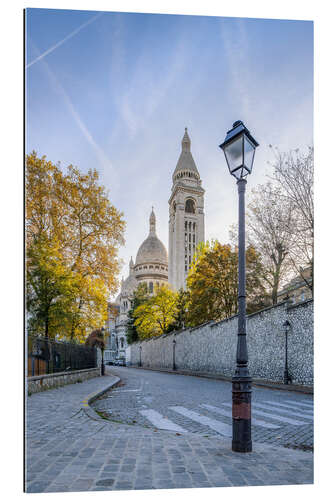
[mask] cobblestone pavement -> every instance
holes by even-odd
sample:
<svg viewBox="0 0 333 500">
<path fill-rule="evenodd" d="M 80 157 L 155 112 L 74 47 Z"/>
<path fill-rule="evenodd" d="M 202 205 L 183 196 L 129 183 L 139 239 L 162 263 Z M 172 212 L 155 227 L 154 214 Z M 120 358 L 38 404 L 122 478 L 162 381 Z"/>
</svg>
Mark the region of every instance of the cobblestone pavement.
<svg viewBox="0 0 333 500">
<path fill-rule="evenodd" d="M 173 424 L 188 432 L 211 436 L 223 435 L 228 438 L 231 424 L 231 383 L 225 381 L 170 374 L 132 368 L 112 367 L 112 371 L 122 379 L 122 385 L 112 390 L 92 405 L 108 418 L 128 424 L 134 424 L 156 428 L 172 428 Z M 256 442 L 282 445 L 286 447 L 311 451 L 313 450 L 313 399 L 311 395 L 258 387 L 253 387 L 252 398 L 252 439 Z"/>
<path fill-rule="evenodd" d="M 220 434 L 195 432 L 184 428 L 186 418 L 174 410 L 173 415 L 179 415 L 178 424 L 184 431 L 156 429 L 147 418 L 140 424 L 132 421 L 131 425 L 102 418 L 91 409 L 85 402 L 90 395 L 108 387 L 117 380 L 108 370 L 108 376 L 95 378 L 79 384 L 74 384 L 32 395 L 27 398 L 26 425 L 26 492 L 58 492 L 73 491 L 208 487 L 252 485 L 307 484 L 313 483 L 313 458 L 311 453 L 274 446 L 254 441 L 253 453 L 241 454 L 230 451 L 231 439 Z M 123 368 L 111 372 L 120 374 L 125 381 L 114 388 L 110 394 L 115 402 L 117 393 L 123 398 L 127 391 L 128 401 L 138 401 L 129 394 L 139 392 L 140 386 L 134 387 L 133 375 L 145 387 L 144 371 Z M 173 385 L 177 401 L 173 404 L 188 409 L 187 398 L 180 400 L 181 390 L 176 381 L 177 378 L 200 380 L 193 377 L 168 376 L 175 380 L 169 383 Z M 150 384 L 149 393 L 147 384 L 141 395 L 147 410 L 154 410 L 152 403 L 155 393 Z M 211 421 L 223 423 L 222 415 L 215 414 L 216 419 L 212 419 L 210 414 Z M 200 392 L 198 384 L 196 391 L 201 394 L 207 391 L 204 386 Z M 293 395 L 293 401 L 300 402 L 298 398 Z M 210 399 L 212 406 L 217 401 Z M 127 403 L 128 410 L 132 407 Z"/>
</svg>

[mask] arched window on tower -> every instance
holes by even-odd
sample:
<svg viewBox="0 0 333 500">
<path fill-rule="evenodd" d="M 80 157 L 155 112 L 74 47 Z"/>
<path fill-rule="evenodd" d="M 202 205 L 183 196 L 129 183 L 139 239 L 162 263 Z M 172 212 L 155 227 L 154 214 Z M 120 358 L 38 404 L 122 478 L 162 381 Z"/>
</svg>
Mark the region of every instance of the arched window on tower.
<svg viewBox="0 0 333 500">
<path fill-rule="evenodd" d="M 149 293 L 151 293 L 152 294 L 154 290 L 152 289 L 154 289 L 153 282 L 149 282 Z"/>
<path fill-rule="evenodd" d="M 193 200 L 191 199 L 187 199 L 185 205 L 185 212 L 188 213 L 195 213 L 195 204 Z"/>
</svg>

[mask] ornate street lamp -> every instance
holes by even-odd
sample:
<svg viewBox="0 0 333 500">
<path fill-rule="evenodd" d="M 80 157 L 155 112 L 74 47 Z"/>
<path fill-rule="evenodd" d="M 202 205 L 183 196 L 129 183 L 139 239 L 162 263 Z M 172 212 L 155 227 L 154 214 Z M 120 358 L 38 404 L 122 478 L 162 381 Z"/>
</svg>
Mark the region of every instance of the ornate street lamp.
<svg viewBox="0 0 333 500">
<path fill-rule="evenodd" d="M 290 331 L 291 324 L 287 319 L 283 324 L 285 331 L 285 359 L 284 378 L 284 384 L 288 385 L 288 384 L 292 382 L 292 379 L 288 371 L 288 335 Z"/>
<path fill-rule="evenodd" d="M 251 428 L 251 389 L 252 381 L 248 369 L 248 357 L 246 335 L 246 272 L 245 249 L 245 200 L 246 176 L 251 173 L 254 159 L 255 149 L 259 145 L 241 121 L 236 121 L 228 132 L 224 141 L 219 147 L 223 150 L 230 172 L 237 180 L 239 199 L 238 253 L 238 326 L 236 367 L 232 382 L 232 413 L 233 425 L 232 450 L 239 452 L 252 452 Z"/>
</svg>

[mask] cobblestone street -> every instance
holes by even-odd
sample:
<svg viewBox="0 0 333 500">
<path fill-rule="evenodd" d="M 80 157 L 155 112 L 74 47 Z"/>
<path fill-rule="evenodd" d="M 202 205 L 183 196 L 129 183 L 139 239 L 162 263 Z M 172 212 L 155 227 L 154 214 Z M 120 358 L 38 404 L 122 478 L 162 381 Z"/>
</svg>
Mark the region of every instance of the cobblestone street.
<svg viewBox="0 0 333 500">
<path fill-rule="evenodd" d="M 177 406 L 178 411 L 172 411 L 173 419 L 168 422 L 178 426 L 166 431 L 158 428 L 142 415 L 140 422 L 123 423 L 118 421 L 121 406 L 115 403 L 113 421 L 102 418 L 86 403 L 91 397 L 117 383 L 118 379 L 108 368 L 108 375 L 83 382 L 27 396 L 26 453 L 26 492 L 52 492 L 71 491 L 206 487 L 252 485 L 309 484 L 313 482 L 313 453 L 288 449 L 282 446 L 273 446 L 254 440 L 253 452 L 248 454 L 233 453 L 230 449 L 230 438 L 212 430 L 212 426 L 221 430 L 228 428 L 217 412 L 206 420 L 207 427 L 202 433 L 200 422 L 188 424 L 187 417 L 178 412 L 181 407 L 200 416 L 209 414 L 202 409 L 201 414 L 188 408 L 197 408 L 195 402 L 189 407 L 190 393 L 180 400 L 181 388 L 176 386 L 184 381 L 196 384 L 197 397 L 203 396 L 208 390 L 203 379 L 162 374 L 171 380 L 170 394 L 174 391 L 174 399 L 166 402 Z M 110 393 L 116 402 L 118 395 L 128 402 L 123 414 L 127 414 L 142 382 L 146 377 L 156 377 L 154 387 L 150 385 L 141 393 L 142 403 L 147 407 L 140 410 L 154 410 L 155 422 L 160 423 L 154 400 L 161 374 L 124 368 L 111 371 L 116 375 L 120 374 L 123 379 Z M 292 394 L 295 403 L 312 398 Z M 218 401 L 210 398 L 210 405 L 218 407 Z M 106 398 L 96 401 L 95 406 L 105 402 Z M 135 387 L 134 378 L 140 386 Z M 207 397 L 201 400 L 206 405 Z M 164 423 L 170 420 L 164 416 Z M 201 392 L 198 386 L 203 383 Z"/>
<path fill-rule="evenodd" d="M 112 371 L 121 378 L 122 383 L 93 404 L 94 408 L 102 412 L 110 420 L 154 428 L 167 429 L 194 433 L 205 436 L 231 436 L 231 384 L 225 381 L 162 373 L 132 368 L 112 367 Z M 254 442 L 277 444 L 296 449 L 313 450 L 313 396 L 305 394 L 253 387 L 252 400 L 252 436 Z"/>
</svg>

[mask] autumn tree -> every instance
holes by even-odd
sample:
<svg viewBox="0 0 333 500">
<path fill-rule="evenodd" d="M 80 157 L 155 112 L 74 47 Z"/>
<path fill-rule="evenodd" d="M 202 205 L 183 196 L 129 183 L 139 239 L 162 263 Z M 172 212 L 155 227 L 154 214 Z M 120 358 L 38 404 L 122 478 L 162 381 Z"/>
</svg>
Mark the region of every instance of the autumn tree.
<svg viewBox="0 0 333 500">
<path fill-rule="evenodd" d="M 293 213 L 294 222 L 292 225 L 285 223 L 285 229 L 293 243 L 289 255 L 290 261 L 297 273 L 299 273 L 313 293 L 313 261 L 314 239 L 314 198 L 313 187 L 314 165 L 314 151 L 313 147 L 309 147 L 304 153 L 298 149 L 287 152 L 281 152 L 277 148 L 273 148 L 275 159 L 272 164 L 273 170 L 272 178 L 281 191 L 281 197 L 283 205 L 289 205 Z M 308 280 L 305 270 L 311 268 L 312 279 Z"/>
<path fill-rule="evenodd" d="M 282 192 L 281 188 L 274 185 L 269 182 L 252 190 L 251 200 L 248 206 L 246 221 L 248 242 L 260 252 L 266 272 L 264 276 L 271 298 L 272 305 L 277 303 L 277 294 L 281 286 L 290 278 L 291 266 L 290 256 L 295 244 L 295 238 L 291 233 L 289 228 L 294 226 L 296 222 L 295 214 L 292 205 L 283 201 Z"/>
<path fill-rule="evenodd" d="M 97 276 L 104 280 L 110 294 L 115 293 L 118 285 L 116 277 L 119 271 L 119 264 L 116 257 L 120 244 L 124 244 L 123 233 L 125 226 L 122 215 L 109 201 L 105 188 L 98 183 L 99 176 L 97 170 L 89 170 L 87 174 L 82 174 L 76 167 L 68 166 L 67 175 L 59 177 L 59 181 L 56 185 L 56 197 L 64 208 L 65 212 L 64 217 L 66 224 L 66 230 L 63 235 L 63 240 L 72 270 L 76 270 L 84 276 Z"/>
<path fill-rule="evenodd" d="M 45 156 L 38 158 L 36 152 L 33 152 L 26 157 L 26 174 L 25 181 L 26 203 L 25 210 L 26 235 L 27 249 L 34 241 L 34 243 L 40 238 L 46 238 L 50 240 L 56 238 L 61 245 L 62 241 L 62 220 L 64 209 L 55 196 L 55 187 L 57 180 L 61 174 L 61 170 L 49 161 L 47 161 Z"/>
<path fill-rule="evenodd" d="M 102 279 L 98 277 L 84 276 L 80 275 L 80 273 L 74 272 L 77 277 L 79 284 L 79 293 L 72 297 L 72 301 L 70 309 L 71 315 L 71 322 L 67 326 L 64 338 L 68 338 L 72 340 L 76 339 L 82 341 L 86 338 L 86 332 L 99 326 L 107 321 L 107 301 L 108 293 L 107 288 Z"/>
<path fill-rule="evenodd" d="M 89 347 L 93 347 L 98 348 L 101 350 L 102 362 L 102 367 L 104 364 L 104 352 L 106 345 L 104 330 L 101 328 L 93 330 L 85 341 L 85 345 Z M 101 375 L 104 375 L 103 371 Z"/>
<path fill-rule="evenodd" d="M 66 318 L 71 318 L 70 324 L 66 324 L 67 336 L 71 339 L 85 337 L 86 331 L 104 323 L 107 312 L 107 296 L 117 290 L 117 275 L 119 271 L 118 250 L 123 241 L 124 223 L 122 215 L 110 202 L 105 188 L 99 184 L 97 170 L 89 170 L 87 174 L 82 174 L 76 167 L 68 166 L 67 173 L 63 174 L 59 166 L 55 166 L 44 157 L 39 159 L 35 151 L 26 158 L 26 214 L 27 254 L 34 243 L 56 240 L 62 264 L 75 276 L 79 287 L 79 292 L 72 295 L 72 303 L 66 303 L 68 308 Z M 31 324 L 38 313 L 37 301 L 34 310 L 29 310 Z M 27 258 L 27 290 L 31 289 L 29 282 L 30 278 L 29 269 L 30 262 Z"/>
<path fill-rule="evenodd" d="M 184 329 L 188 324 L 188 316 L 189 296 L 189 292 L 181 287 L 176 294 L 175 309 L 174 318 L 175 316 L 174 322 L 169 326 L 169 330 L 177 330 Z"/>
<path fill-rule="evenodd" d="M 168 286 L 162 285 L 156 294 L 135 309 L 134 313 L 135 321 L 134 323 L 140 339 L 155 337 L 168 332 L 170 325 L 174 323 L 177 311 L 176 310 L 176 304 L 177 294 L 171 290 Z"/>
<path fill-rule="evenodd" d="M 237 313 L 238 307 L 238 255 L 237 248 L 232 249 L 231 245 L 223 245 L 217 241 L 213 241 L 204 245 L 191 265 L 187 280 L 187 286 L 189 294 L 188 316 L 189 324 L 193 326 L 209 321 L 225 319 Z M 262 308 L 261 304 L 265 295 L 265 291 L 263 283 L 263 268 L 260 256 L 253 247 L 248 247 L 246 251 L 246 258 L 247 268 L 246 281 L 248 301 L 247 312 L 253 312 L 257 308 Z"/>
<path fill-rule="evenodd" d="M 144 282 L 139 284 L 137 288 L 134 292 L 131 301 L 131 307 L 128 312 L 128 316 L 127 329 L 126 336 L 128 344 L 130 344 L 139 340 L 139 334 L 136 327 L 135 323 L 136 319 L 134 315 L 135 310 L 141 305 L 145 303 L 151 298 L 148 289 L 147 283 Z"/>
<path fill-rule="evenodd" d="M 59 249 L 59 243 L 56 239 L 48 240 L 43 234 L 35 241 L 31 242 L 27 252 L 27 309 L 30 314 L 30 321 L 28 325 L 29 330 L 36 334 L 43 334 L 45 338 L 54 337 L 56 333 L 64 332 L 66 325 L 70 324 L 72 320 L 72 308 L 73 298 L 79 294 L 80 290 L 80 284 L 77 276 L 65 264 Z"/>
<path fill-rule="evenodd" d="M 106 346 L 106 344 L 104 336 L 104 332 L 101 328 L 95 330 L 90 333 L 85 342 L 85 345 L 89 347 L 97 347 L 104 350 Z"/>
</svg>

